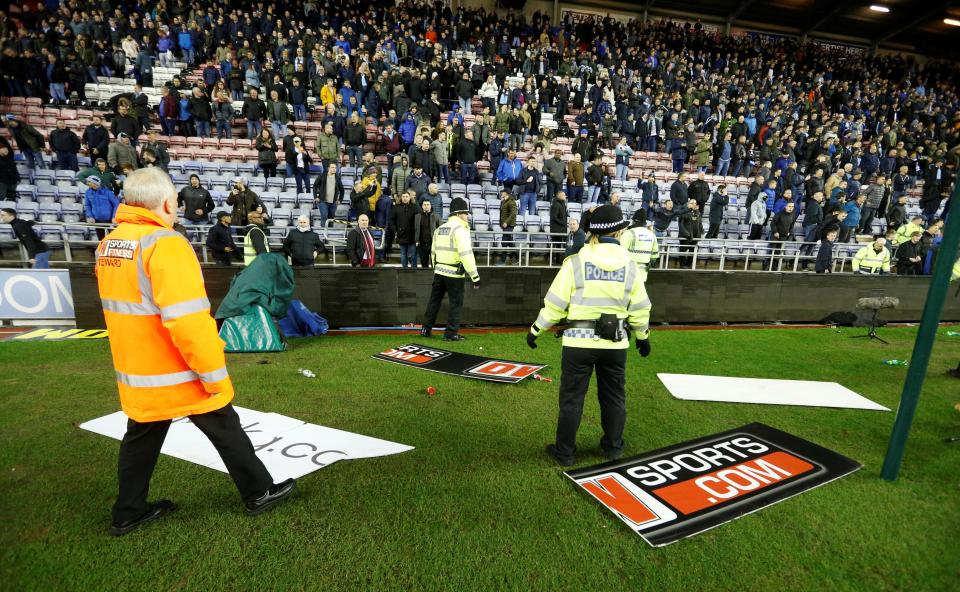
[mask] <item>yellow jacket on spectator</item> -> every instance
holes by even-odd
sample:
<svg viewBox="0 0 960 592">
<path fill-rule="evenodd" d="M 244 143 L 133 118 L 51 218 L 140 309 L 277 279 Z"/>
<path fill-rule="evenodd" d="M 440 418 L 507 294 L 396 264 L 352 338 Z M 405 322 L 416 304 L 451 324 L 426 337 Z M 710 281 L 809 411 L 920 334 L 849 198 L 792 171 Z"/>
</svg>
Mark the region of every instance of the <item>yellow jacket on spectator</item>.
<svg viewBox="0 0 960 592">
<path fill-rule="evenodd" d="M 876 252 L 874 248 L 874 242 L 863 247 L 857 252 L 852 261 L 853 273 L 870 274 L 889 273 L 891 260 L 890 255 L 890 251 L 882 246 L 880 252 Z"/>
</svg>

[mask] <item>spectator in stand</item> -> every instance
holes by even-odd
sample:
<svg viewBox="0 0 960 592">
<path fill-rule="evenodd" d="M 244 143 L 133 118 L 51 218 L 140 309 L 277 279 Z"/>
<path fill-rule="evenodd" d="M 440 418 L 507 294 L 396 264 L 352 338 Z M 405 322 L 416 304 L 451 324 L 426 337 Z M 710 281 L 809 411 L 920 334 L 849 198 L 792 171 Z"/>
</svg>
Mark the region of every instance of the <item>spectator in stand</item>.
<svg viewBox="0 0 960 592">
<path fill-rule="evenodd" d="M 361 160 L 363 152 L 363 145 L 366 140 L 366 128 L 358 112 L 354 111 L 351 115 L 346 126 L 344 140 L 349 166 L 354 167 L 358 166 Z"/>
<path fill-rule="evenodd" d="M 283 241 L 283 250 L 290 258 L 293 267 L 313 268 L 318 255 L 324 248 L 323 243 L 318 234 L 311 229 L 309 216 L 301 215 L 297 218 L 295 229 L 288 232 Z"/>
<path fill-rule="evenodd" d="M 34 170 L 46 168 L 43 158 L 43 152 L 45 140 L 41 134 L 32 126 L 21 121 L 12 113 L 8 113 L 5 117 L 5 124 L 16 142 L 18 148 L 25 158 L 29 167 Z"/>
<path fill-rule="evenodd" d="M 333 123 L 328 123 L 324 125 L 323 131 L 318 137 L 317 144 L 317 150 L 323 164 L 324 170 L 331 162 L 339 165 L 341 158 L 341 150 L 340 141 L 334 134 Z"/>
<path fill-rule="evenodd" d="M 256 87 L 249 90 L 248 97 L 243 100 L 243 104 L 241 110 L 241 117 L 246 117 L 247 133 L 247 138 L 253 140 L 259 135 L 262 128 L 262 123 L 267 117 L 267 108 L 263 100 L 259 98 L 259 92 Z M 251 62 L 250 67 L 254 67 Z"/>
<path fill-rule="evenodd" d="M 638 187 L 641 192 L 641 201 L 643 209 L 646 211 L 648 220 L 652 220 L 654 210 L 659 202 L 659 189 L 655 177 L 655 171 L 650 171 L 646 179 L 639 182 Z"/>
<path fill-rule="evenodd" d="M 726 207 L 729 203 L 729 199 L 725 184 L 720 184 L 711 197 L 709 217 L 709 228 L 705 238 L 708 239 L 714 239 L 718 238 L 720 228 L 724 218 Z"/>
<path fill-rule="evenodd" d="M 351 219 L 358 219 L 361 214 L 366 214 L 369 223 L 370 214 L 375 211 L 376 204 L 382 193 L 379 176 L 376 169 L 370 168 L 364 172 L 364 176 L 354 185 L 351 196 Z"/>
<path fill-rule="evenodd" d="M 279 150 L 277 144 L 270 130 L 265 128 L 260 131 L 255 143 L 255 148 L 258 154 L 257 163 L 265 179 L 269 178 L 277 175 L 277 166 L 278 162 L 276 152 Z"/>
<path fill-rule="evenodd" d="M 12 201 L 16 199 L 16 188 L 21 178 L 14 159 L 13 150 L 8 141 L 5 137 L 0 137 L 0 201 Z"/>
<path fill-rule="evenodd" d="M 231 214 L 225 211 L 221 211 L 217 216 L 217 222 L 210 230 L 207 235 L 205 245 L 210 250 L 217 265 L 228 266 L 232 265 L 232 261 L 237 257 L 236 245 L 234 241 L 233 234 L 231 226 L 232 220 Z"/>
<path fill-rule="evenodd" d="M 108 224 L 113 222 L 120 202 L 114 193 L 108 188 L 102 185 L 101 179 L 94 174 L 86 178 L 87 189 L 83 200 L 85 220 L 90 224 Z M 101 240 L 106 233 L 104 228 L 97 228 L 97 234 Z"/>
<path fill-rule="evenodd" d="M 365 213 L 360 213 L 357 217 L 357 226 L 351 230 L 347 237 L 346 244 L 346 251 L 351 263 L 352 267 L 373 268 L 376 263 L 375 242 L 369 228 L 369 216 Z"/>
<path fill-rule="evenodd" d="M 288 155 L 287 159 L 293 163 L 293 171 L 298 194 L 309 192 L 311 187 L 309 177 L 310 166 L 312 163 L 312 158 L 303 143 L 302 139 L 298 137 L 293 140 L 292 154 Z"/>
<path fill-rule="evenodd" d="M 605 187 L 608 180 L 606 167 L 602 163 L 601 157 L 597 156 L 590 165 L 585 174 L 589 192 L 588 203 L 594 204 L 599 203 L 601 196 L 601 190 Z"/>
<path fill-rule="evenodd" d="M 232 102 L 226 91 L 221 91 L 217 96 L 213 104 L 213 112 L 216 125 L 216 133 L 218 138 L 223 139 L 232 139 L 232 127 L 233 111 Z"/>
<path fill-rule="evenodd" d="M 699 210 L 703 213 L 708 199 L 710 199 L 711 190 L 708 184 L 705 180 L 705 172 L 698 171 L 696 179 L 690 183 L 687 192 L 688 198 L 693 199 L 697 201 Z"/>
<path fill-rule="evenodd" d="M 477 168 L 477 162 L 480 157 L 481 150 L 472 131 L 468 131 L 464 133 L 464 138 L 458 143 L 459 157 L 461 164 L 461 183 L 466 184 L 479 184 L 480 180 Z"/>
<path fill-rule="evenodd" d="M 161 97 L 158 106 L 158 113 L 161 129 L 164 135 L 169 136 L 175 135 L 176 127 L 176 123 L 179 118 L 179 98 L 172 93 L 169 87 L 165 86 L 161 88 Z"/>
<path fill-rule="evenodd" d="M 430 200 L 425 200 L 420 205 L 420 209 L 416 214 L 414 222 L 414 227 L 416 246 L 416 253 L 422 268 L 431 268 L 430 256 L 432 247 L 433 234 L 441 224 L 440 216 L 432 210 L 432 206 Z"/>
<path fill-rule="evenodd" d="M 678 175 L 676 180 L 671 184 L 670 191 L 670 200 L 674 202 L 674 204 L 686 204 L 689 198 L 688 189 L 685 172 L 678 173 Z"/>
<path fill-rule="evenodd" d="M 899 194 L 888 212 L 886 217 L 888 229 L 897 230 L 906 223 L 907 219 L 906 205 L 907 203 L 907 193 Z"/>
<path fill-rule="evenodd" d="M 62 170 L 67 170 L 78 171 L 78 160 L 77 156 L 81 146 L 80 138 L 71 130 L 66 127 L 66 122 L 62 119 L 57 119 L 56 124 L 56 128 L 50 132 L 48 140 L 51 150 L 56 156 L 55 168 Z"/>
<path fill-rule="evenodd" d="M 815 262 L 815 273 L 832 273 L 833 269 L 833 250 L 834 242 L 838 235 L 838 230 L 834 228 L 827 231 L 824 238 L 821 239 Z"/>
<path fill-rule="evenodd" d="M 201 185 L 200 177 L 196 174 L 190 174 L 189 184 L 178 192 L 178 207 L 183 209 L 182 217 L 184 225 L 204 225 L 209 224 L 209 214 L 213 211 L 215 204 L 209 191 Z"/>
<path fill-rule="evenodd" d="M 766 205 L 767 201 L 759 197 L 749 206 L 749 215 L 748 222 L 750 226 L 750 232 L 746 240 L 760 240 L 764 225 L 766 224 L 768 213 Z"/>
<path fill-rule="evenodd" d="M 861 209 L 865 201 L 865 197 L 862 193 L 856 200 L 847 201 L 841 208 L 847 213 L 847 217 L 842 221 L 839 236 L 839 242 L 844 243 L 850 242 L 850 240 L 859 225 L 861 216 Z"/>
<path fill-rule="evenodd" d="M 885 184 L 886 178 L 882 175 L 878 175 L 866 188 L 862 189 L 861 194 L 865 197 L 860 215 L 861 219 L 860 225 L 858 229 L 859 233 L 870 233 L 872 228 L 872 223 L 883 201 L 885 193 Z"/>
<path fill-rule="evenodd" d="M 568 233 L 564 255 L 566 257 L 579 253 L 586 241 L 586 234 L 580 227 L 579 221 L 575 218 L 569 218 L 567 227 Z"/>
<path fill-rule="evenodd" d="M 922 233 L 914 231 L 910 236 L 910 240 L 900 243 L 896 248 L 894 256 L 896 260 L 898 275 L 919 275 L 922 273 L 923 257 L 921 241 Z"/>
<path fill-rule="evenodd" d="M 579 153 L 574 152 L 573 157 L 567 164 L 567 185 L 566 192 L 568 196 L 568 200 L 573 203 L 583 203 L 584 187 L 585 177 L 584 166 Z"/>
<path fill-rule="evenodd" d="M 630 157 L 634 154 L 634 150 L 627 144 L 627 138 L 623 135 L 614 150 L 614 154 L 616 159 L 616 179 L 624 181 L 628 179 L 629 165 Z"/>
<path fill-rule="evenodd" d="M 135 170 L 139 167 L 138 158 L 130 137 L 125 132 L 120 132 L 117 136 L 116 140 L 109 145 L 108 150 L 107 163 L 114 173 L 118 175 L 123 174 L 123 169 L 127 166 Z"/>
<path fill-rule="evenodd" d="M 210 124 L 214 117 L 211 103 L 209 98 L 200 87 L 195 86 L 192 90 L 192 94 L 188 100 L 188 111 L 192 119 L 194 129 L 197 137 L 205 138 L 210 137 Z"/>
<path fill-rule="evenodd" d="M 141 161 L 145 160 L 143 154 L 148 151 L 152 152 L 154 156 L 154 164 L 167 172 L 169 167 L 170 157 L 165 144 L 159 140 L 156 129 L 152 129 L 147 132 L 148 138 L 141 151 Z"/>
<path fill-rule="evenodd" d="M 516 159 L 516 151 L 512 149 L 508 151 L 507 158 L 501 160 L 496 171 L 496 179 L 507 191 L 512 191 L 523 168 L 522 164 Z"/>
<path fill-rule="evenodd" d="M 103 125 L 102 115 L 95 113 L 92 117 L 91 122 L 84 130 L 81 138 L 83 146 L 87 151 L 87 154 L 92 161 L 103 158 L 106 159 L 109 145 L 109 133 Z"/>
<path fill-rule="evenodd" d="M 411 198 L 410 193 L 406 192 L 400 195 L 400 202 L 394 205 L 390 213 L 389 225 L 400 248 L 401 267 L 416 267 L 417 253 L 416 247 L 418 228 L 416 224 L 416 217 L 421 211 Z"/>
<path fill-rule="evenodd" d="M 699 173 L 705 173 L 712 161 L 713 156 L 712 152 L 713 146 L 708 135 L 704 135 L 696 144 L 694 149 L 693 156 L 696 160 L 697 169 Z"/>
<path fill-rule="evenodd" d="M 654 234 L 659 238 L 665 237 L 669 227 L 672 222 L 682 211 L 675 208 L 672 199 L 666 199 L 661 206 L 655 209 L 653 217 Z M 583 225 L 581 220 L 581 227 Z"/>
<path fill-rule="evenodd" d="M 8 208 L 3 208 L 0 212 L 0 223 L 9 224 L 17 238 L 27 253 L 27 258 L 33 269 L 48 269 L 50 253 L 47 243 L 43 242 L 33 229 L 35 222 L 18 218 L 15 210 Z M 5 145 L 0 150 L 10 150 Z"/>
<path fill-rule="evenodd" d="M 270 119 L 272 132 L 275 138 L 282 138 L 286 135 L 287 129 L 287 125 L 290 121 L 290 114 L 288 106 L 281 98 L 277 89 L 269 90 L 269 99 L 265 105 L 266 119 Z"/>
<path fill-rule="evenodd" d="M 294 119 L 298 121 L 307 121 L 307 112 L 306 108 L 307 100 L 307 88 L 301 84 L 300 78 L 294 76 L 291 80 L 291 85 L 289 91 L 289 100 L 293 107 Z"/>
<path fill-rule="evenodd" d="M 563 188 L 563 183 L 567 175 L 566 165 L 562 159 L 562 151 L 558 149 L 554 151 L 554 158 L 546 159 L 543 164 L 543 169 L 546 179 L 546 201 L 552 201 L 557 192 Z"/>
<path fill-rule="evenodd" d="M 687 203 L 687 208 L 679 215 L 679 234 L 681 249 L 692 254 L 685 257 L 681 257 L 681 265 L 687 264 L 693 266 L 693 252 L 698 241 L 702 236 L 703 229 L 701 213 L 697 202 L 691 198 Z"/>
<path fill-rule="evenodd" d="M 519 173 L 516 177 L 515 188 L 520 197 L 520 213 L 535 216 L 537 215 L 537 198 L 540 187 L 540 174 L 536 167 L 536 158 L 530 157 L 527 161 L 526 165 Z"/>
<path fill-rule="evenodd" d="M 136 146 L 136 140 L 142 133 L 142 127 L 139 120 L 130 113 L 130 105 L 129 101 L 125 99 L 121 99 L 117 105 L 117 111 L 111 123 L 111 133 L 115 138 L 119 138 L 121 133 L 126 134 L 133 146 Z"/>
<path fill-rule="evenodd" d="M 515 253 L 511 250 L 514 245 L 513 238 L 513 232 L 516 226 L 518 210 L 518 205 L 515 197 L 511 191 L 505 190 L 501 190 L 501 194 L 499 226 L 503 232 L 501 236 L 501 247 L 508 250 L 501 253 L 501 264 L 507 264 L 511 258 L 516 257 Z"/>
<path fill-rule="evenodd" d="M 234 179 L 231 190 L 226 200 L 227 205 L 233 206 L 231 217 L 231 222 L 236 222 L 238 226 L 246 227 L 249 223 L 248 213 L 256 210 L 258 205 L 263 207 L 263 204 L 258 195 L 248 188 L 246 179 L 242 177 L 238 177 Z"/>
<path fill-rule="evenodd" d="M 447 141 L 446 133 L 440 132 L 435 140 L 429 142 L 430 152 L 430 157 L 434 165 L 436 173 L 434 176 L 437 181 L 442 181 L 448 185 L 450 181 L 449 162 L 450 146 Z"/>
<path fill-rule="evenodd" d="M 331 163 L 322 174 L 318 175 L 313 188 L 314 202 L 319 212 L 321 227 L 325 227 L 327 220 L 335 219 L 338 204 L 343 200 L 344 189 L 337 164 Z"/>
</svg>

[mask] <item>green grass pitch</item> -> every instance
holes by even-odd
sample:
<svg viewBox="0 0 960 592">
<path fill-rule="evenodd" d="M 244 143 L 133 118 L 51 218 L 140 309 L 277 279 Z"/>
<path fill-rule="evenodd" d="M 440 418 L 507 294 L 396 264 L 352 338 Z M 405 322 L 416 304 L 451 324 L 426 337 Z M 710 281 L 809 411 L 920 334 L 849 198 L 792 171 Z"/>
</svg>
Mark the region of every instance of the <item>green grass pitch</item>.
<svg viewBox="0 0 960 592">
<path fill-rule="evenodd" d="M 0 590 L 375 590 L 379 591 L 584 590 L 960 590 L 960 444 L 945 444 L 943 438 L 960 434 L 960 382 L 943 374 L 960 359 L 960 339 L 940 331 L 899 481 L 880 481 L 879 472 L 894 416 L 892 412 L 676 401 L 654 375 L 667 372 L 836 381 L 895 410 L 907 368 L 882 365 L 881 359 L 910 357 L 915 328 L 882 328 L 890 347 L 847 338 L 864 330 L 806 329 L 652 331 L 653 355 L 645 361 L 631 351 L 628 372 L 627 456 L 758 420 L 860 460 L 866 467 L 853 475 L 670 546 L 654 550 L 572 483 L 542 453 L 555 428 L 558 381 L 502 385 L 446 376 L 370 359 L 373 352 L 420 339 L 412 336 L 333 336 L 294 343 L 284 355 L 229 355 L 228 366 L 238 391 L 235 404 L 415 446 L 412 452 L 376 459 L 339 462 L 300 479 L 298 497 L 264 516 L 248 518 L 227 475 L 162 455 L 150 493 L 177 501 L 179 511 L 120 540 L 106 534 L 116 483 L 117 441 L 80 430 L 78 424 L 119 409 L 107 341 L 0 344 Z M 549 335 L 531 352 L 521 333 L 473 335 L 448 349 L 551 365 L 544 374 L 557 379 L 560 345 Z M 593 386 L 579 436 L 579 467 L 601 463 L 599 418 Z M 316 371 L 316 380 L 298 375 L 300 366 Z"/>
</svg>

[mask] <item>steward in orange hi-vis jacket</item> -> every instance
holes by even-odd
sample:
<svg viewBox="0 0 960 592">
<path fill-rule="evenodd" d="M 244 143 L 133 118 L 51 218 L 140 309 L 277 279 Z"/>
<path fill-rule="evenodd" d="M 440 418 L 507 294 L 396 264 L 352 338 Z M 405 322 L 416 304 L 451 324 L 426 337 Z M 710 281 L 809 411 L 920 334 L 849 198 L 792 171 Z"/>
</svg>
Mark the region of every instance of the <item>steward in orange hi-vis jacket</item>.
<svg viewBox="0 0 960 592">
<path fill-rule="evenodd" d="M 96 272 L 123 411 L 130 418 L 119 454 L 119 494 L 114 509 L 110 533 L 118 537 L 175 509 L 171 501 L 146 502 L 150 479 L 172 419 L 185 416 L 210 439 L 218 451 L 244 501 L 249 514 L 259 514 L 289 496 L 296 487 L 293 478 L 276 485 L 258 457 L 231 404 L 235 392 L 226 368 L 223 347 L 210 311 L 200 266 L 191 244 L 171 227 L 177 219 L 177 192 L 168 175 L 157 167 L 133 171 L 124 181 L 125 204 L 118 209 L 116 219 L 119 225 L 100 242 L 96 255 Z"/>
</svg>

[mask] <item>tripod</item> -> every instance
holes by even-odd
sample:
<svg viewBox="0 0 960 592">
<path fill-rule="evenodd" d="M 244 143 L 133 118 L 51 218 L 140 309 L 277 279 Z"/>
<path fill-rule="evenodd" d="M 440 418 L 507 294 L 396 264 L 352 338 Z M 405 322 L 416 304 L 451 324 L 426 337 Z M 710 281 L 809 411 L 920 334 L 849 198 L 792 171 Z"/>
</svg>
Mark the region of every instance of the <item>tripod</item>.
<svg viewBox="0 0 960 592">
<path fill-rule="evenodd" d="M 869 340 L 876 340 L 886 345 L 890 345 L 887 341 L 878 336 L 877 332 L 879 309 L 874 308 L 870 324 L 870 329 L 868 333 L 864 335 L 851 336 L 851 338 L 866 338 Z"/>
</svg>

